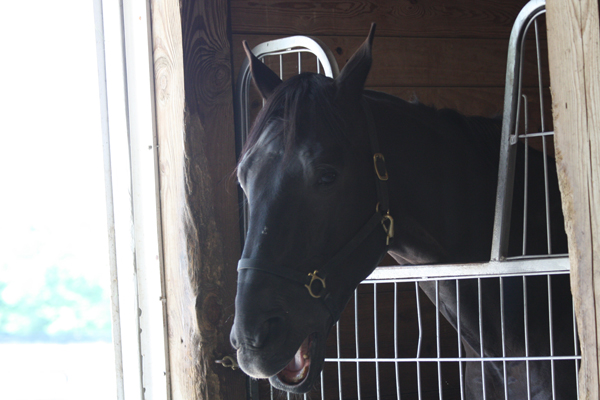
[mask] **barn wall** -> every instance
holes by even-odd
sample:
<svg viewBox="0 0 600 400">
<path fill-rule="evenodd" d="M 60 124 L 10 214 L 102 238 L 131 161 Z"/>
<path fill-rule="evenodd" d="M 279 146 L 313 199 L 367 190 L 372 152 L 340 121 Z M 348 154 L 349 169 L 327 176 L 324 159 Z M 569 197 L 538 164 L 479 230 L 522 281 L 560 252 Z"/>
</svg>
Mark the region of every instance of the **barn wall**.
<svg viewBox="0 0 600 400">
<path fill-rule="evenodd" d="M 342 67 L 366 36 L 371 22 L 378 23 L 373 52 L 374 64 L 367 84 L 369 88 L 386 92 L 410 100 L 416 97 L 423 103 L 456 109 L 466 114 L 479 115 L 501 114 L 508 40 L 515 17 L 527 1 L 490 1 L 462 0 L 449 3 L 442 0 L 387 0 L 343 2 L 336 1 L 310 2 L 271 0 L 264 1 L 230 0 L 234 72 L 238 70 L 243 57 L 241 42 L 246 39 L 251 46 L 273 38 L 299 34 L 319 37 L 334 51 L 338 64 Z M 535 86 L 534 77 L 526 76 L 525 86 Z M 528 58 L 529 64 L 535 60 Z"/>
</svg>

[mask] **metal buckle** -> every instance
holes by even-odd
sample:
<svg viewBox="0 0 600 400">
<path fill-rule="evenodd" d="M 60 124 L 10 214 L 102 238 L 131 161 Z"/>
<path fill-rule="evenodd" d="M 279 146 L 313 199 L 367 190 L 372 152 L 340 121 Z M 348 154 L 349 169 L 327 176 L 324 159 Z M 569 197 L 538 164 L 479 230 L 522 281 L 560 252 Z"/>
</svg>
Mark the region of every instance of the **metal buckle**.
<svg viewBox="0 0 600 400">
<path fill-rule="evenodd" d="M 389 245 L 390 241 L 390 240 L 394 238 L 394 221 L 393 217 L 389 214 L 389 210 L 386 215 L 383 218 L 381 222 L 382 225 L 384 230 L 387 235 L 386 240 L 386 245 Z M 386 227 L 386 222 L 388 222 L 388 224 Z"/>
<path fill-rule="evenodd" d="M 314 298 L 320 298 L 323 294 L 326 288 L 325 279 L 322 278 L 317 275 L 318 274 L 318 270 L 316 270 L 312 273 L 308 273 L 308 276 L 312 277 L 309 283 L 304 285 L 308 290 L 310 295 Z M 322 287 L 319 293 L 315 294 L 312 290 L 312 285 L 315 280 L 319 281 L 321 283 Z"/>
<path fill-rule="evenodd" d="M 229 356 L 225 356 L 222 360 L 217 360 L 214 362 L 220 364 L 224 367 L 231 368 L 232 370 L 236 370 L 240 367 L 239 366 L 237 362 L 234 357 Z"/>
<path fill-rule="evenodd" d="M 387 169 L 385 165 L 385 159 L 382 153 L 377 153 L 373 156 L 375 171 L 378 177 L 381 181 L 387 181 L 389 177 L 388 176 Z M 379 168 L 381 166 L 383 170 L 383 172 L 381 172 Z M 379 162 L 380 164 L 377 163 Z"/>
</svg>

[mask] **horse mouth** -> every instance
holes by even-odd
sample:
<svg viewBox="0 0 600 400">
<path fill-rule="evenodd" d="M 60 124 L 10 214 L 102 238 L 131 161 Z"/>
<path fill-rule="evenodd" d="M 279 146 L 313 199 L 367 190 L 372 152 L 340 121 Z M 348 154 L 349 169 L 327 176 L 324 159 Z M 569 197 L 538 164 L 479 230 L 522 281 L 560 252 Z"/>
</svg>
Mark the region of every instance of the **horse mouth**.
<svg viewBox="0 0 600 400">
<path fill-rule="evenodd" d="M 297 386 L 303 383 L 309 375 L 312 355 L 312 345 L 316 334 L 311 334 L 302 343 L 292 359 L 276 376 L 282 384 L 289 386 Z"/>
</svg>

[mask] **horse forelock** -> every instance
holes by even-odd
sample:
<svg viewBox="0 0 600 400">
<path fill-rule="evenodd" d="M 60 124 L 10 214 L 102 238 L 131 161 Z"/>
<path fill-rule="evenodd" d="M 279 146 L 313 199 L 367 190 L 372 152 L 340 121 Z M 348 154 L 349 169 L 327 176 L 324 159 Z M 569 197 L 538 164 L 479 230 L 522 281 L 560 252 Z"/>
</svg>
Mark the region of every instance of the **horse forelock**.
<svg viewBox="0 0 600 400">
<path fill-rule="evenodd" d="M 346 141 L 346 118 L 342 115 L 342 111 L 335 103 L 335 88 L 332 80 L 321 75 L 310 73 L 303 73 L 287 80 L 281 84 L 269 98 L 263 108 L 259 113 L 251 129 L 241 154 L 240 162 L 253 153 L 278 139 L 278 144 L 284 160 L 289 158 L 295 151 L 298 145 L 307 141 L 315 141 L 323 139 L 338 142 Z M 317 135 L 326 135 L 318 138 Z"/>
</svg>

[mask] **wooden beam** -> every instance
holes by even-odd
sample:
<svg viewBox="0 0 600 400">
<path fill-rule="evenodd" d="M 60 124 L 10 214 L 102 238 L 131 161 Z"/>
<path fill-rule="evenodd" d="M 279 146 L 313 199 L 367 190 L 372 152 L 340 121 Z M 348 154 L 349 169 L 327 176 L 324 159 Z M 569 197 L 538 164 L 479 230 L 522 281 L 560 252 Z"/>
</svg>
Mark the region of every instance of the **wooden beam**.
<svg viewBox="0 0 600 400">
<path fill-rule="evenodd" d="M 214 362 L 233 353 L 229 340 L 229 331 L 233 319 L 237 261 L 240 251 L 236 179 L 230 179 L 236 164 L 234 138 L 230 50 L 229 39 L 227 35 L 228 5 L 227 0 L 152 0 L 156 106 L 158 131 L 160 188 L 168 317 L 168 333 L 172 399 L 198 400 L 243 399 L 245 395 L 246 378 L 243 373 L 226 368 Z"/>
<path fill-rule="evenodd" d="M 582 362 L 580 372 L 580 399 L 600 399 L 600 359 L 599 352 L 600 322 L 600 126 L 600 39 L 598 0 L 547 0 L 547 11 L 549 54 L 557 162 L 567 231 L 569 238 L 569 251 L 571 263 L 571 279 L 582 353 Z"/>
<path fill-rule="evenodd" d="M 362 0 L 348 1 L 331 0 L 312 2 L 269 0 L 231 0 L 232 29 L 234 33 L 252 33 L 290 35 L 338 35 L 362 37 L 372 22 L 377 22 L 377 36 L 428 37 L 438 38 L 447 37 L 458 37 L 503 38 L 508 39 L 514 19 L 527 0 L 515 0 L 511 1 L 499 0 L 455 0 L 450 3 L 444 0 L 412 1 L 383 0 L 369 1 Z"/>
</svg>

